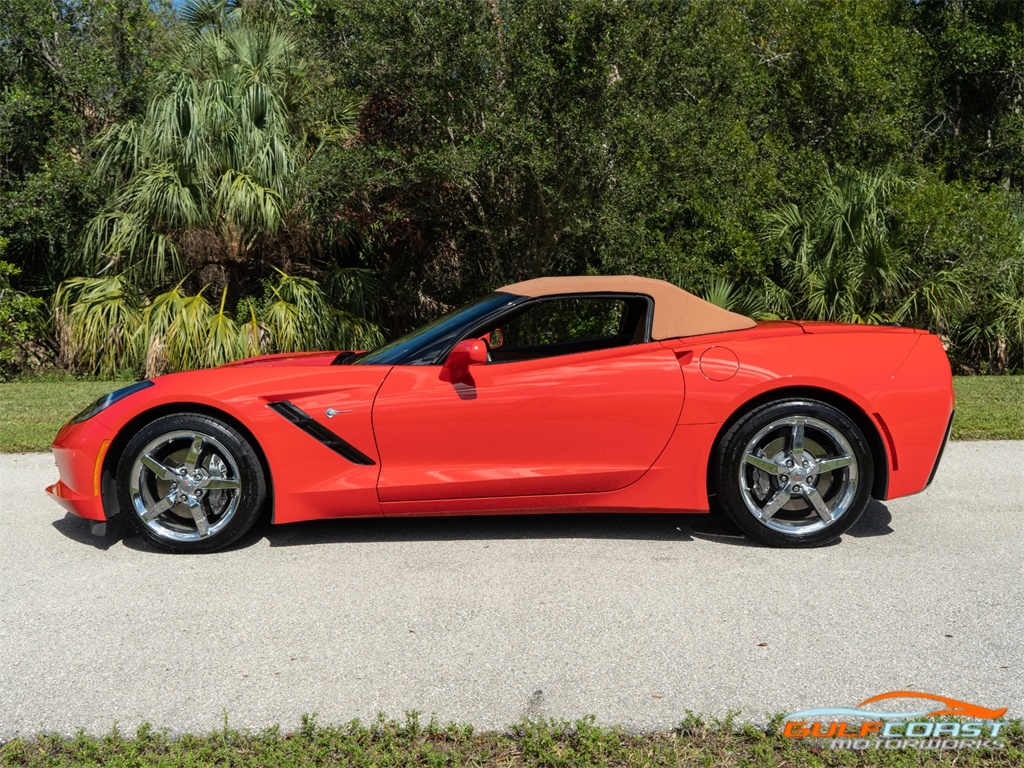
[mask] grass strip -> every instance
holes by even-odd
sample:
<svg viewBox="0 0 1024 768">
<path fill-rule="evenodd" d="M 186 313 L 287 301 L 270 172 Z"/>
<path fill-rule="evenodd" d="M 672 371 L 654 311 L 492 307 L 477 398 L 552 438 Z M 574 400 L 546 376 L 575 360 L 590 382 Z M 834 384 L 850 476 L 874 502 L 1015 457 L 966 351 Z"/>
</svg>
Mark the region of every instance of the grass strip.
<svg viewBox="0 0 1024 768">
<path fill-rule="evenodd" d="M 1024 763 L 1024 729 L 1018 719 L 1002 730 L 998 749 L 870 749 L 859 751 L 829 748 L 828 740 L 799 741 L 779 736 L 781 716 L 777 716 L 767 730 L 733 720 L 703 719 L 692 714 L 674 731 L 639 734 L 597 725 L 592 717 L 572 723 L 561 721 L 523 721 L 502 732 L 476 732 L 468 725 L 423 723 L 413 711 L 402 720 L 388 720 L 382 716 L 370 725 L 356 720 L 342 726 L 318 725 L 315 716 L 304 716 L 300 730 L 290 732 L 274 727 L 256 733 L 225 728 L 205 736 L 186 735 L 172 737 L 143 724 L 132 737 L 123 735 L 116 728 L 104 737 L 41 735 L 11 740 L 0 747 L 0 765 L 31 768 L 57 766 L 173 766 L 177 768 L 198 768 L 202 766 L 272 766 L 282 768 L 305 766 L 484 766 L 552 768 L 594 766 L 759 766 L 876 766 L 906 768 L 911 766 L 1018 767 Z"/>
<path fill-rule="evenodd" d="M 30 379 L 0 384 L 0 452 L 38 452 L 47 451 L 54 437 L 61 426 L 99 397 L 131 382 L 67 379 L 35 380 Z"/>
<path fill-rule="evenodd" d="M 1024 376 L 963 376 L 954 378 L 956 397 L 956 410 L 951 437 L 958 440 L 1024 440 Z"/>
</svg>

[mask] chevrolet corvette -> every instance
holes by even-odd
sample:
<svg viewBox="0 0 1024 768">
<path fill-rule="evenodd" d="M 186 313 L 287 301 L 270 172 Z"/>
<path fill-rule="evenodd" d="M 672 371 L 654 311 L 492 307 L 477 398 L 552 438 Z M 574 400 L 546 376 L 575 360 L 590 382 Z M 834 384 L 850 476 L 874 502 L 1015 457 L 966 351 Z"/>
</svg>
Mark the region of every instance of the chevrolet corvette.
<svg viewBox="0 0 1024 768">
<path fill-rule="evenodd" d="M 46 490 L 65 509 L 92 522 L 98 534 L 119 513 L 141 537 L 157 548 L 178 553 L 211 552 L 235 542 L 266 513 L 274 524 L 330 518 L 596 511 L 725 513 L 751 539 L 772 546 L 810 547 L 833 541 L 857 522 L 871 498 L 886 500 L 924 491 L 934 476 L 950 429 L 954 402 L 950 366 L 938 336 L 912 328 L 795 321 L 759 322 L 718 307 L 664 281 L 628 276 L 538 278 L 501 288 L 373 351 L 269 355 L 138 382 L 99 399 L 60 430 L 52 446 L 60 480 Z"/>
</svg>

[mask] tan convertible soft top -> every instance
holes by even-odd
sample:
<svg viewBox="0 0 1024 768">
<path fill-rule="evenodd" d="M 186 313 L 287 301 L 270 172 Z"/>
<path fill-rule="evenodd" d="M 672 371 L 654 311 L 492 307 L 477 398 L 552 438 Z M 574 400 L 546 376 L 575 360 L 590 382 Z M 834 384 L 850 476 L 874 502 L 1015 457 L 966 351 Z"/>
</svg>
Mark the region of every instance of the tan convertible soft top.
<svg viewBox="0 0 1024 768">
<path fill-rule="evenodd" d="M 521 296 L 534 297 L 581 293 L 621 293 L 645 295 L 652 298 L 654 305 L 652 340 L 661 340 L 679 337 L 746 329 L 756 326 L 755 321 L 745 316 L 725 310 L 665 281 L 634 276 L 575 276 L 571 277 L 547 277 L 530 280 L 502 287 L 499 291 Z"/>
</svg>

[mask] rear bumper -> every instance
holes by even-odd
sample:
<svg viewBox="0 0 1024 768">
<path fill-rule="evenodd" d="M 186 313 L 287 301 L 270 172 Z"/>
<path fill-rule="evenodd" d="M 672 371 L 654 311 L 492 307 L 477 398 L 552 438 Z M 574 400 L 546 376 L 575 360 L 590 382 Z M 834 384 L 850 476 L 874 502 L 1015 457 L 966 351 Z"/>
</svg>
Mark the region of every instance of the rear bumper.
<svg viewBox="0 0 1024 768">
<path fill-rule="evenodd" d="M 926 488 L 932 483 L 937 472 L 943 456 L 945 448 L 949 441 L 955 411 L 950 414 L 948 426 L 946 428 L 945 435 L 927 482 Z"/>
<path fill-rule="evenodd" d="M 954 391 L 949 364 L 938 337 L 926 335 L 921 337 L 911 354 L 892 378 L 886 389 L 874 402 L 891 433 L 894 452 L 898 450 L 898 467 L 894 456 L 890 456 L 890 475 L 885 500 L 916 494 L 923 491 L 934 476 L 949 433 L 954 407 Z"/>
<path fill-rule="evenodd" d="M 107 517 L 103 505 L 101 489 L 103 464 L 114 432 L 94 418 L 81 423 L 65 425 L 58 433 L 51 447 L 59 475 L 58 482 L 46 488 L 46 493 L 66 510 L 80 517 L 95 521 L 105 521 Z"/>
</svg>

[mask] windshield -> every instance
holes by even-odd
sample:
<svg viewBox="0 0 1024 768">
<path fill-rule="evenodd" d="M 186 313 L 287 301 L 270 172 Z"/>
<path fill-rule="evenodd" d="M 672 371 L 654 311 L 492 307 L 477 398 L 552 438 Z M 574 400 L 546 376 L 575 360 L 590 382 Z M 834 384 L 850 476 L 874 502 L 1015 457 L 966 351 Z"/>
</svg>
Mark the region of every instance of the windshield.
<svg viewBox="0 0 1024 768">
<path fill-rule="evenodd" d="M 423 365 L 440 364 L 452 346 L 485 320 L 505 307 L 521 301 L 522 297 L 500 292 L 496 292 L 484 296 L 449 313 L 375 350 L 352 361 L 352 365 L 376 364 L 403 365 Z"/>
</svg>

